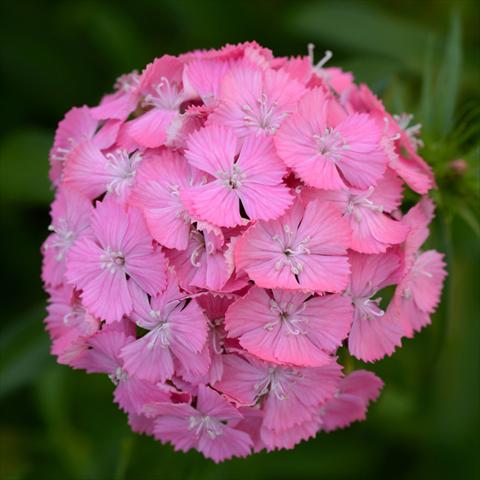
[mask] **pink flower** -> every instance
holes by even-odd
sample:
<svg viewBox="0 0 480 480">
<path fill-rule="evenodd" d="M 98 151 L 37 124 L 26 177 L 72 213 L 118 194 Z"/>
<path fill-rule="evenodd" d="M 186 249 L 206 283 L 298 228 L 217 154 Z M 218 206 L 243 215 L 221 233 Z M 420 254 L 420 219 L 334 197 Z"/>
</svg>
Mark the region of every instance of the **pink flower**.
<svg viewBox="0 0 480 480">
<path fill-rule="evenodd" d="M 397 123 L 393 116 L 388 113 L 385 109 L 382 102 L 376 97 L 366 85 L 361 85 L 352 89 L 348 92 L 346 106 L 354 112 L 367 113 L 376 118 L 379 125 L 386 125 L 387 131 L 383 143 L 389 158 L 389 166 L 401 177 L 405 180 L 409 187 L 418 193 L 423 194 L 427 193 L 434 185 L 434 180 L 432 171 L 430 167 L 416 152 L 416 143 L 412 143 L 411 135 Z"/>
<path fill-rule="evenodd" d="M 292 198 L 287 187 L 283 184 L 282 179 L 286 172 L 285 168 L 276 155 L 272 140 L 264 137 L 247 137 L 241 145 L 233 130 L 220 126 L 212 125 L 193 133 L 187 143 L 186 158 L 192 166 L 209 174 L 212 180 L 203 185 L 194 187 L 185 192 L 182 197 L 193 215 L 201 219 L 222 227 L 232 227 L 244 223 L 241 216 L 240 208 L 241 204 L 250 220 L 269 220 L 281 216 L 292 202 Z"/>
<path fill-rule="evenodd" d="M 364 255 L 352 252 L 349 257 L 352 269 L 351 282 L 347 290 L 354 307 L 354 318 L 348 341 L 349 352 L 355 357 L 367 362 L 374 361 L 391 354 L 400 343 L 402 335 L 402 331 L 398 326 L 379 306 L 381 298 L 375 296 L 381 289 L 398 281 L 399 259 L 395 253 L 390 251 L 384 255 Z"/>
<path fill-rule="evenodd" d="M 55 136 L 54 144 L 50 152 L 50 171 L 49 175 L 52 182 L 56 185 L 60 183 L 65 166 L 73 149 L 78 145 L 86 141 L 91 141 L 100 148 L 108 148 L 115 142 L 120 126 L 120 122 L 114 120 L 105 122 L 99 129 L 99 122 L 94 117 L 90 108 L 84 106 L 79 108 L 75 107 L 68 112 L 63 120 L 59 123 Z"/>
<path fill-rule="evenodd" d="M 181 198 L 181 193 L 190 187 L 201 182 L 201 174 L 187 164 L 184 158 L 175 152 L 165 150 L 156 155 L 152 155 L 138 168 L 136 183 L 130 202 L 142 209 L 148 228 L 155 240 L 166 247 L 184 251 L 188 246 L 192 221 Z"/>
<path fill-rule="evenodd" d="M 124 369 L 120 353 L 123 348 L 134 340 L 127 328 L 120 322 L 108 326 L 87 340 L 88 349 L 84 353 L 76 362 L 75 367 L 84 369 L 90 373 L 106 373 L 115 386 L 114 399 L 124 411 L 138 415 L 142 414 L 146 405 L 156 402 L 169 401 L 171 388 L 145 381 L 129 375 Z"/>
<path fill-rule="evenodd" d="M 134 183 L 137 168 L 142 160 L 142 154 L 138 151 L 129 152 L 124 149 L 118 149 L 104 154 L 91 142 L 84 142 L 73 151 L 65 168 L 64 177 L 64 184 L 92 200 L 106 192 L 115 195 L 121 199 L 126 201 Z"/>
<path fill-rule="evenodd" d="M 231 295 L 207 294 L 197 297 L 197 301 L 207 316 L 209 329 L 207 343 L 209 354 L 211 360 L 208 375 L 208 383 L 213 385 L 223 377 L 223 355 L 225 352 L 225 339 L 226 335 L 225 328 L 225 315 L 228 308 L 236 298 Z"/>
<path fill-rule="evenodd" d="M 107 95 L 103 98 L 99 106 L 92 109 L 92 114 L 95 118 L 100 120 L 111 119 L 125 120 L 137 107 L 141 92 L 140 87 L 141 77 L 135 69 L 131 73 L 122 75 L 118 78 L 114 86 L 115 93 Z"/>
<path fill-rule="evenodd" d="M 229 336 L 239 337 L 240 345 L 255 356 L 271 362 L 305 366 L 317 367 L 331 363 L 333 354 L 347 335 L 351 325 L 353 311 L 348 299 L 339 295 L 330 295 L 322 297 L 313 297 L 307 294 L 276 290 L 270 292 L 253 286 L 246 295 L 235 302 L 228 310 L 226 316 L 226 328 Z"/>
<path fill-rule="evenodd" d="M 107 375 L 115 385 L 114 400 L 127 414 L 131 430 L 172 444 L 176 450 L 195 449 L 216 462 L 265 450 L 290 449 L 300 442 L 365 418 L 369 402 L 377 398 L 383 382 L 370 372 L 354 370 L 349 355 L 366 362 L 380 360 L 426 324 L 438 304 L 446 272 L 442 255 L 433 250 L 421 251 L 434 210 L 433 202 L 425 196 L 404 215 L 403 184 L 424 195 L 435 184 L 431 169 L 420 156 L 420 125 L 411 125 L 412 115 L 391 116 L 367 86 L 356 86 L 352 73 L 325 66 L 333 55 L 329 51 L 315 64 L 312 45 L 306 57 L 278 57 L 254 41 L 157 58 L 141 71 L 119 77 L 113 93 L 104 96 L 98 106 L 71 109 L 58 126 L 50 156 L 50 176 L 55 190 L 50 233 L 42 248 L 42 276 L 49 299 L 46 327 L 51 339 L 51 350 L 59 363 Z M 342 363 L 350 374 L 342 375 Z"/>
<path fill-rule="evenodd" d="M 131 284 L 130 288 L 135 308 L 130 316 L 138 326 L 148 331 L 144 336 L 127 345 L 122 349 L 121 356 L 124 361 L 124 367 L 129 374 L 153 382 L 164 381 L 172 377 L 175 369 L 174 362 L 186 363 L 198 361 L 197 357 L 205 345 L 207 334 L 207 324 L 203 312 L 194 299 L 188 302 L 189 298 L 179 291 L 175 276 L 170 271 L 167 288 L 162 294 L 152 297 L 150 301 L 145 293 L 135 284 Z"/>
<path fill-rule="evenodd" d="M 399 244 L 405 240 L 410 228 L 402 222 L 395 220 L 391 215 L 393 211 L 397 209 L 401 202 L 402 192 L 402 184 L 399 179 L 391 170 L 387 170 L 384 176 L 375 187 L 371 186 L 368 190 L 353 189 L 337 191 L 314 190 L 309 196 L 333 202 L 348 221 L 352 232 L 351 248 L 362 253 L 383 253 L 392 245 Z"/>
<path fill-rule="evenodd" d="M 243 457 L 249 454 L 252 444 L 250 437 L 245 432 L 235 429 L 235 426 L 242 417 L 238 410 L 230 404 L 221 396 L 213 390 L 201 385 L 198 390 L 197 404 L 195 408 L 187 404 L 161 403 L 155 406 L 155 412 L 158 416 L 155 422 L 154 432 L 156 437 L 163 442 L 171 442 L 176 450 L 180 450 L 186 452 L 194 447 L 216 463 L 234 457 Z"/>
<path fill-rule="evenodd" d="M 274 138 L 278 153 L 288 166 L 308 185 L 318 188 L 330 190 L 337 190 L 351 186 L 364 189 L 376 184 L 386 169 L 388 158 L 381 145 L 382 132 L 375 121 L 367 114 L 346 115 L 333 98 L 326 97 L 322 89 L 316 88 L 303 96 L 298 105 L 297 112 L 284 122 Z"/>
<path fill-rule="evenodd" d="M 147 293 L 154 296 L 166 286 L 165 259 L 160 249 L 154 247 L 140 212 L 132 208 L 127 211 L 109 198 L 102 202 L 98 202 L 92 216 L 91 225 L 93 238 L 82 237 L 75 243 L 69 253 L 66 276 L 69 282 L 82 290 L 81 296 L 82 302 L 94 315 L 109 322 L 120 320 L 123 316 L 131 313 L 133 305 L 128 283 L 133 282 Z"/>
<path fill-rule="evenodd" d="M 340 292 L 346 287 L 349 277 L 349 266 L 345 251 L 350 244 L 350 229 L 335 207 L 327 203 L 316 200 L 303 207 L 299 201 L 279 220 L 267 222 L 258 222 L 247 230 L 237 242 L 235 253 L 237 268 L 244 269 L 252 280 L 259 286 L 265 288 L 278 288 L 322 292 Z"/>
<path fill-rule="evenodd" d="M 183 83 L 185 91 L 189 92 L 191 97 L 200 97 L 202 101 L 208 108 L 217 105 L 221 82 L 230 65 L 227 62 L 213 59 L 196 59 L 186 65 L 183 72 Z"/>
<path fill-rule="evenodd" d="M 52 222 L 48 229 L 52 232 L 42 246 L 43 258 L 42 278 L 46 285 L 57 286 L 63 282 L 66 268 L 66 258 L 70 249 L 76 240 L 84 235 L 90 235 L 90 222 L 93 209 L 89 201 L 73 191 L 66 189 L 62 189 L 57 192 L 56 197 L 51 207 L 51 214 Z"/>
<path fill-rule="evenodd" d="M 234 129 L 241 136 L 265 134 L 270 135 L 274 134 L 286 117 L 295 110 L 296 103 L 305 92 L 305 88 L 296 80 L 283 71 L 264 70 L 247 62 L 243 62 L 231 67 L 224 77 L 220 85 L 220 103 L 209 119 L 209 123 L 220 123 Z"/>
<path fill-rule="evenodd" d="M 183 63 L 176 58 L 168 55 L 164 55 L 148 65 L 142 74 L 140 81 L 139 89 L 144 96 L 142 106 L 150 109 L 138 117 L 128 123 L 128 134 L 142 147 L 154 148 L 168 143 L 170 135 L 169 129 L 175 127 L 174 123 L 180 115 L 181 111 L 180 106 L 188 99 L 183 91 L 182 81 Z"/>
<path fill-rule="evenodd" d="M 172 265 L 174 266 L 178 276 L 180 285 L 187 290 L 192 290 L 192 287 L 208 289 L 215 291 L 220 291 L 227 281 L 231 273 L 227 262 L 225 240 L 222 234 L 216 231 L 212 232 L 206 227 L 200 230 L 196 229 L 192 226 L 189 232 L 189 242 L 185 251 L 179 251 L 173 250 L 168 253 L 168 257 Z"/>
<path fill-rule="evenodd" d="M 357 370 L 345 377 L 340 381 L 337 393 L 322 407 L 321 412 L 322 430 L 329 432 L 339 428 L 344 428 L 355 421 L 360 421 L 365 419 L 369 402 L 376 400 L 384 383 L 374 373 L 363 370 Z"/>
<path fill-rule="evenodd" d="M 395 322 L 407 337 L 412 337 L 414 333 L 430 323 L 430 314 L 434 312 L 439 302 L 444 280 L 447 275 L 443 255 L 433 250 L 429 250 L 422 253 L 420 249 L 427 238 L 429 233 L 428 226 L 434 216 L 434 205 L 429 198 L 424 198 L 403 217 L 403 222 L 410 226 L 410 232 L 403 247 L 401 280 L 398 284 L 392 301 L 387 311 L 388 318 Z"/>
<path fill-rule="evenodd" d="M 214 386 L 240 405 L 253 405 L 260 401 L 264 416 L 262 427 L 279 432 L 284 431 L 313 419 L 321 405 L 333 395 L 340 379 L 340 368 L 337 364 L 333 363 L 319 367 L 301 368 L 289 366 L 272 365 L 266 362 L 243 358 L 237 355 L 225 355 L 224 362 L 224 377 Z"/>
<path fill-rule="evenodd" d="M 78 348 L 78 343 L 91 336 L 99 330 L 100 324 L 99 320 L 88 313 L 82 305 L 78 295 L 71 286 L 65 285 L 51 291 L 51 295 L 47 309 L 48 315 L 45 321 L 47 330 L 52 340 L 52 346 L 51 350 L 52 354 L 60 356 L 68 356 L 69 351 L 74 351 Z"/>
</svg>

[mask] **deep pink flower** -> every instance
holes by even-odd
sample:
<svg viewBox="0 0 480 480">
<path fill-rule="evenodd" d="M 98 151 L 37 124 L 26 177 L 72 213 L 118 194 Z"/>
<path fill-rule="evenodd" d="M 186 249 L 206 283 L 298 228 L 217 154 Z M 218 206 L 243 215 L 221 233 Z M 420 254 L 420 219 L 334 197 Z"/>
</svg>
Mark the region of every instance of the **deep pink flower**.
<svg viewBox="0 0 480 480">
<path fill-rule="evenodd" d="M 133 282 L 150 295 L 155 295 L 166 286 L 165 259 L 160 249 L 152 246 L 152 240 L 140 212 L 134 208 L 126 210 L 111 199 L 106 199 L 102 202 L 98 202 L 92 216 L 91 225 L 93 236 L 80 238 L 70 250 L 66 275 L 68 281 L 82 291 L 81 296 L 82 302 L 94 315 L 109 322 L 120 320 L 123 316 L 131 313 L 133 305 L 128 283 Z"/>
<path fill-rule="evenodd" d="M 346 222 L 332 205 L 317 200 L 309 203 L 304 207 L 298 200 L 284 216 L 277 220 L 268 222 L 258 222 L 247 230 L 238 241 L 235 250 L 237 268 L 244 269 L 252 280 L 259 286 L 265 288 L 278 288 L 322 292 L 339 292 L 347 286 L 349 275 L 349 265 L 345 253 L 350 244 L 350 230 Z"/>
<path fill-rule="evenodd" d="M 196 217 L 222 227 L 232 227 L 244 223 L 240 211 L 241 204 L 250 220 L 270 220 L 281 216 L 292 202 L 292 197 L 288 189 L 281 181 L 287 171 L 275 152 L 272 140 L 264 137 L 247 137 L 241 144 L 232 129 L 213 125 L 202 129 L 192 134 L 187 143 L 186 158 L 192 166 L 208 174 L 212 178 L 204 185 L 196 186 L 184 192 L 182 198 L 192 214 Z"/>
</svg>

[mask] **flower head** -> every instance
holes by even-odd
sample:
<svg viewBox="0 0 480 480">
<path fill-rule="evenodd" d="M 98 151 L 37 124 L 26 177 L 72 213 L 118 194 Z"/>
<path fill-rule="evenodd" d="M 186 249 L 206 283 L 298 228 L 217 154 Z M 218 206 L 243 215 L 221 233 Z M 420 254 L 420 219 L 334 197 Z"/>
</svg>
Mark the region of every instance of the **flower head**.
<svg viewBox="0 0 480 480">
<path fill-rule="evenodd" d="M 172 444 L 176 451 L 196 450 L 216 462 L 265 450 L 290 449 L 300 442 L 365 418 L 369 403 L 377 398 L 383 382 L 371 372 L 352 369 L 349 356 L 371 363 L 393 353 L 403 340 L 427 325 L 438 304 L 446 271 L 442 255 L 434 250 L 422 251 L 435 206 L 426 194 L 435 184 L 431 169 L 420 156 L 420 128 L 409 115 L 391 116 L 366 85 L 355 85 L 353 75 L 328 64 L 332 51 L 315 63 L 312 45 L 305 56 L 279 57 L 253 41 L 219 48 L 158 57 L 143 69 L 118 77 L 114 92 L 103 97 L 98 106 L 72 108 L 59 124 L 50 156 L 50 175 L 55 191 L 48 237 L 42 247 L 42 276 L 49 299 L 46 327 L 51 339 L 51 351 L 61 364 L 108 376 L 113 385 L 115 402 L 126 412 L 131 430 Z M 403 199 L 405 185 L 424 196 L 406 214 Z"/>
</svg>

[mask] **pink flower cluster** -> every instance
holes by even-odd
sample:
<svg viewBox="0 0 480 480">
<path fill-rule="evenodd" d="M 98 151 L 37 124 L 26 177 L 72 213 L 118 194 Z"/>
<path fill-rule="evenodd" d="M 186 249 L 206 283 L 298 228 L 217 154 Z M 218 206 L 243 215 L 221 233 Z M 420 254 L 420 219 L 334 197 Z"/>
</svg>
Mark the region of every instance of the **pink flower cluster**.
<svg viewBox="0 0 480 480">
<path fill-rule="evenodd" d="M 148 434 L 185 452 L 193 447 L 216 462 L 265 449 L 291 448 L 302 440 L 365 418 L 368 403 L 377 398 L 383 382 L 365 369 L 343 374 L 336 352 L 343 345 L 354 358 L 370 363 L 392 353 L 402 340 L 427 325 L 439 301 L 445 273 L 442 255 L 432 250 L 421 252 L 433 214 L 433 204 L 425 195 L 435 185 L 431 170 L 418 154 L 418 126 L 408 127 L 409 116 L 392 117 L 366 85 L 356 85 L 351 74 L 313 62 L 313 56 L 280 58 L 253 42 L 223 48 L 158 58 L 141 71 L 120 77 L 113 93 L 104 97 L 98 106 L 74 108 L 60 121 L 51 153 L 51 179 L 56 189 L 49 236 L 43 246 L 43 279 L 50 298 L 46 322 L 54 353 L 62 364 L 108 375 L 115 385 L 114 399 L 125 412 L 134 431 Z M 400 208 L 404 186 L 423 197 L 404 214 Z M 378 294 L 387 286 L 396 286 L 392 300 L 386 307 Z"/>
</svg>

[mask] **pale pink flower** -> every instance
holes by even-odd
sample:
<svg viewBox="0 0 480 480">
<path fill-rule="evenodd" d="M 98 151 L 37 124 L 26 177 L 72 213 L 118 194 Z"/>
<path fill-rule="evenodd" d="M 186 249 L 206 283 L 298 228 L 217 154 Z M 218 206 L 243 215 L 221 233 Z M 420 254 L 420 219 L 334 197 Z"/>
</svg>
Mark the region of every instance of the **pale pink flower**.
<svg viewBox="0 0 480 480">
<path fill-rule="evenodd" d="M 307 185 L 328 190 L 337 190 L 351 186 L 363 189 L 376 184 L 386 169 L 388 158 L 381 144 L 382 131 L 373 118 L 366 114 L 357 114 L 347 115 L 336 102 L 333 97 L 327 97 L 321 88 L 317 88 L 304 95 L 298 104 L 297 112 L 284 121 L 275 138 L 275 143 L 279 155 Z"/>
<path fill-rule="evenodd" d="M 373 373 L 363 370 L 358 370 L 349 374 L 340 381 L 337 392 L 321 409 L 321 429 L 328 432 L 340 428 L 345 428 L 353 422 L 358 421 L 365 420 L 368 406 L 370 402 L 375 401 L 378 397 L 383 384 L 382 380 Z"/>
<path fill-rule="evenodd" d="M 163 442 L 171 442 L 175 449 L 186 452 L 194 447 L 216 463 L 234 457 L 243 457 L 249 454 L 252 446 L 252 442 L 248 434 L 235 428 L 242 416 L 235 407 L 230 404 L 220 395 L 210 388 L 205 386 L 199 386 L 196 407 L 186 404 L 160 403 L 155 406 L 155 411 L 158 416 L 155 422 L 154 431 L 155 437 Z"/>
<path fill-rule="evenodd" d="M 246 295 L 229 307 L 226 316 L 226 328 L 229 336 L 239 338 L 240 345 L 255 356 L 271 362 L 316 367 L 331 363 L 333 354 L 347 335 L 352 321 L 353 309 L 348 299 L 339 295 L 331 295 L 316 297 L 306 294 L 279 290 L 267 291 L 253 286 Z"/>
<path fill-rule="evenodd" d="M 77 193 L 67 189 L 60 189 L 57 193 L 56 197 L 51 207 L 51 215 L 52 221 L 49 227 L 51 233 L 42 246 L 43 255 L 42 278 L 46 285 L 57 286 L 63 282 L 66 268 L 66 258 L 69 251 L 76 240 L 84 235 L 90 235 L 90 223 L 93 210 L 92 206 L 89 201 Z"/>
<path fill-rule="evenodd" d="M 204 347 L 207 336 L 207 324 L 204 314 L 195 299 L 191 300 L 179 290 L 174 274 L 170 270 L 166 290 L 161 294 L 154 296 L 149 300 L 148 296 L 135 284 L 130 285 L 134 308 L 130 318 L 135 321 L 138 326 L 148 331 L 144 336 L 127 345 L 122 349 L 121 356 L 124 361 L 124 367 L 129 374 L 153 382 L 164 381 L 172 377 L 175 369 L 174 362 L 187 363 L 198 361 L 198 355 Z"/>
<path fill-rule="evenodd" d="M 234 129 L 239 136 L 256 135 L 273 135 L 287 116 L 295 110 L 296 104 L 305 91 L 305 87 L 287 73 L 280 70 L 265 70 L 248 62 L 241 62 L 231 67 L 224 77 L 220 84 L 219 103 L 218 107 L 209 118 L 208 123 L 220 123 Z"/>
<path fill-rule="evenodd" d="M 402 331 L 394 321 L 379 306 L 381 298 L 376 296 L 377 292 L 389 285 L 395 284 L 398 280 L 398 275 L 400 264 L 399 258 L 394 252 L 390 251 L 383 255 L 366 255 L 353 252 L 349 255 L 352 271 L 350 284 L 346 292 L 350 297 L 354 308 L 354 318 L 348 341 L 349 352 L 355 357 L 367 362 L 378 360 L 386 355 L 390 355 L 401 342 Z"/>
<path fill-rule="evenodd" d="M 299 201 L 280 219 L 268 222 L 259 222 L 249 228 L 236 243 L 235 254 L 237 269 L 244 269 L 252 280 L 259 286 L 265 288 L 280 288 L 321 292 L 340 292 L 346 287 L 349 277 L 349 267 L 346 251 L 350 244 L 350 228 L 336 208 L 327 202 L 315 200 L 305 206 Z"/>
<path fill-rule="evenodd" d="M 82 302 L 89 311 L 96 316 L 109 322 L 120 320 L 123 316 L 131 313 L 133 305 L 128 283 L 133 282 L 150 295 L 154 295 L 163 290 L 166 284 L 165 259 L 160 249 L 154 247 L 141 214 L 136 208 L 126 209 L 109 198 L 97 203 L 91 219 L 92 237 L 84 237 L 77 240 L 69 252 L 66 276 L 69 282 L 82 290 L 81 296 Z"/>
<path fill-rule="evenodd" d="M 270 220 L 281 216 L 292 202 L 292 197 L 282 180 L 286 172 L 285 167 L 276 154 L 271 138 L 249 136 L 243 142 L 239 141 L 233 130 L 222 126 L 212 125 L 193 133 L 187 143 L 186 158 L 192 166 L 210 175 L 212 179 L 205 184 L 194 187 L 184 192 L 182 198 L 194 216 L 221 227 L 233 227 L 246 222 L 241 217 L 240 205 L 244 208 L 250 220 Z"/>
</svg>

